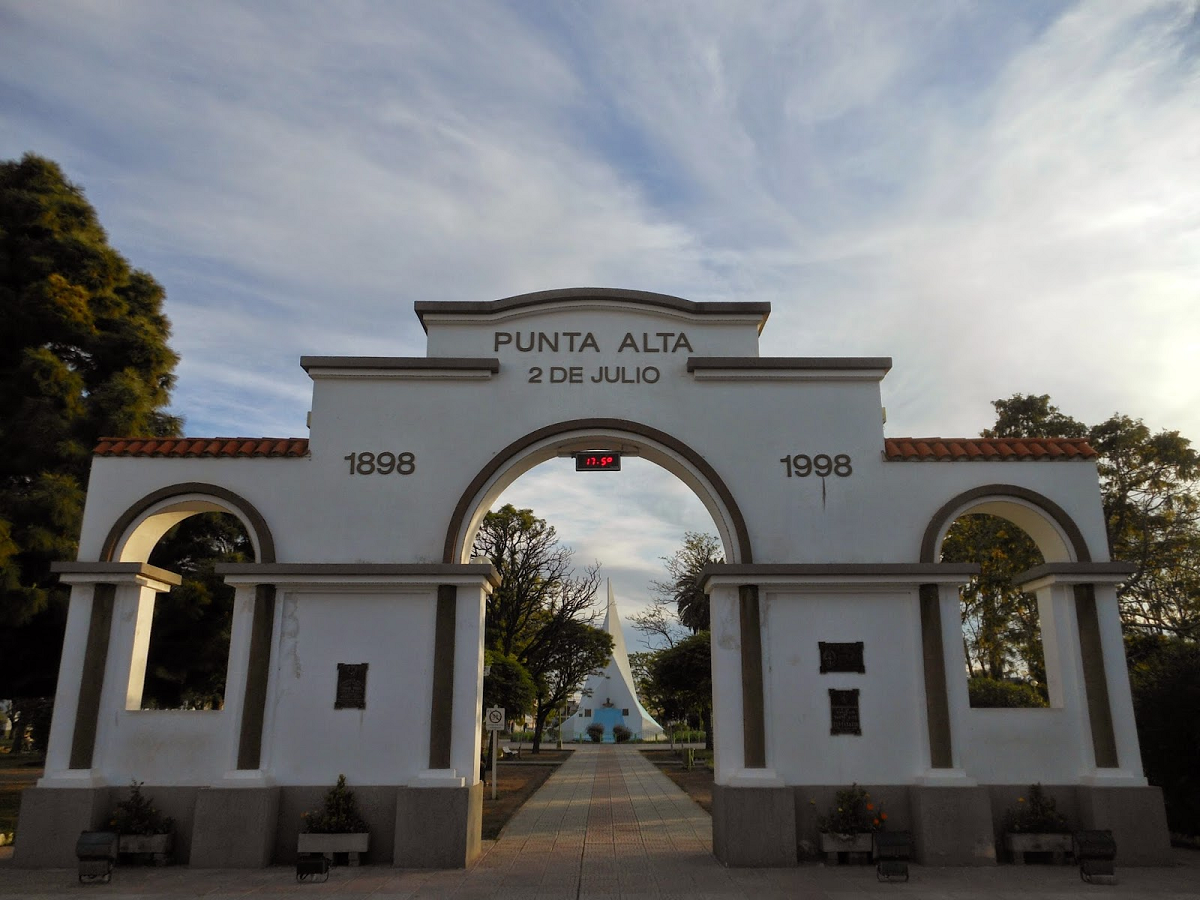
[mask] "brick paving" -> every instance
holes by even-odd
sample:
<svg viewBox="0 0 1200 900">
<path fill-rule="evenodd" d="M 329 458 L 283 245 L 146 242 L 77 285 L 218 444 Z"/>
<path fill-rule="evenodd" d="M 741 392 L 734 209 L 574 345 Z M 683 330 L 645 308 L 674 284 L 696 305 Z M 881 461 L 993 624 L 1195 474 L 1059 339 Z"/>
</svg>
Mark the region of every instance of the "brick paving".
<svg viewBox="0 0 1200 900">
<path fill-rule="evenodd" d="M 280 867 L 258 870 L 195 870 L 185 867 L 117 869 L 110 885 L 80 886 L 73 870 L 22 870 L 0 859 L 0 896 L 34 900 L 68 896 L 128 899 L 203 897 L 219 900 L 246 897 L 302 898 L 333 893 L 343 900 L 422 900 L 429 898 L 524 900 L 748 900 L 794 898 L 809 900 L 848 900 L 866 895 L 903 895 L 931 900 L 1059 900 L 1079 896 L 1173 900 L 1200 899 L 1200 851 L 1176 850 L 1177 866 L 1151 869 L 1118 867 L 1118 886 L 1091 886 L 1080 881 L 1075 867 L 1003 866 L 984 868 L 928 868 L 914 865 L 909 883 L 878 884 L 872 867 L 810 864 L 790 869 L 725 869 L 711 856 L 711 819 L 632 746 L 580 746 L 516 815 L 469 870 L 421 871 L 374 867 L 334 869 L 325 884 L 296 885 L 293 869 Z"/>
</svg>

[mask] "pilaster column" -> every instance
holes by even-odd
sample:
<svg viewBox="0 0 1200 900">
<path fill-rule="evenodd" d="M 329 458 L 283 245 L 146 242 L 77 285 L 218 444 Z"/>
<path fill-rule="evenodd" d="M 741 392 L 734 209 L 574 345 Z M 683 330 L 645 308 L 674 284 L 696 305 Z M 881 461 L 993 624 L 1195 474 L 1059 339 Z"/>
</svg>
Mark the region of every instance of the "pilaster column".
<svg viewBox="0 0 1200 900">
<path fill-rule="evenodd" d="M 226 781 L 242 785 L 261 782 L 260 763 L 265 686 L 269 671 L 271 634 L 274 608 L 274 586 L 240 582 L 235 589 L 223 709 Z"/>
<path fill-rule="evenodd" d="M 741 630 L 738 589 L 736 585 L 720 583 L 708 585 L 710 612 L 713 705 L 712 711 L 714 732 L 717 736 L 714 761 L 715 779 L 718 783 L 729 783 L 734 776 L 746 768 L 743 736 L 743 693 L 741 681 L 741 664 L 740 641 Z"/>
<path fill-rule="evenodd" d="M 71 585 L 71 595 L 47 758 L 46 774 L 40 783 L 44 786 L 92 786 L 97 734 L 102 711 L 119 695 L 122 710 L 127 707 L 132 691 L 139 706 L 145 667 L 145 652 L 155 593 L 168 590 L 182 581 L 178 575 L 143 563 L 63 562 L 51 566 L 62 582 Z M 141 648 L 140 668 L 131 657 L 137 646 Z"/>
<path fill-rule="evenodd" d="M 1054 664 L 1062 677 L 1061 691 L 1071 697 L 1073 681 L 1081 688 L 1087 732 L 1085 755 L 1093 770 L 1084 780 L 1107 784 L 1144 785 L 1124 653 L 1115 588 L 1135 570 L 1128 563 L 1054 563 L 1037 567 L 1015 577 L 1014 582 L 1024 590 L 1038 593 L 1040 599 L 1049 593 L 1052 604 L 1059 604 L 1059 611 L 1053 616 L 1051 640 L 1047 640 L 1047 668 Z M 1051 681 L 1052 703 L 1058 693 Z"/>
<path fill-rule="evenodd" d="M 97 585 L 93 583 L 72 584 L 56 690 L 54 709 L 45 766 L 45 777 L 53 778 L 71 768 L 71 754 L 80 706 L 86 668 L 88 663 L 87 653 Z M 99 628 L 107 644 L 108 628 Z M 102 678 L 102 671 L 99 676 L 87 680 L 93 683 Z M 94 732 L 94 709 L 92 709 L 92 727 Z"/>
</svg>

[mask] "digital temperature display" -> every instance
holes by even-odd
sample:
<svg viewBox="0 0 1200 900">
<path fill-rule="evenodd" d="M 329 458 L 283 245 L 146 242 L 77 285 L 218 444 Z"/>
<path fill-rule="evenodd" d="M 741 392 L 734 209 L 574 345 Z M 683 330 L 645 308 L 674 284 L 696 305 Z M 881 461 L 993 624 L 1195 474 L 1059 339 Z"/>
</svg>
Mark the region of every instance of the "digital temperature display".
<svg viewBox="0 0 1200 900">
<path fill-rule="evenodd" d="M 621 471 L 621 456 L 619 452 L 603 450 L 578 452 L 574 455 L 576 471 Z"/>
</svg>

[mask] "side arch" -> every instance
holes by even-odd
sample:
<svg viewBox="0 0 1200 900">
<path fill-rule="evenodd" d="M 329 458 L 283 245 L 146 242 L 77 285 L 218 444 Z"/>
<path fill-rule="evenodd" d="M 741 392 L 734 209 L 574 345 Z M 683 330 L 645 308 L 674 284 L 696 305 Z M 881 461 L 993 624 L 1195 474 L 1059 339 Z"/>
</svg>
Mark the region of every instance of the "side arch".
<svg viewBox="0 0 1200 900">
<path fill-rule="evenodd" d="M 993 514 L 1009 519 L 1029 533 L 1050 563 L 1053 553 L 1047 553 L 1056 543 L 1061 545 L 1062 561 L 1092 562 L 1091 553 L 1082 532 L 1067 512 L 1050 498 L 1024 487 L 1004 484 L 990 484 L 971 489 L 952 498 L 937 510 L 924 530 L 920 551 L 920 562 L 936 563 L 942 539 L 953 521 L 965 513 L 977 512 Z M 1019 509 L 1025 509 L 1029 515 L 1020 515 Z"/>
<path fill-rule="evenodd" d="M 237 516 L 247 528 L 259 564 L 276 562 L 274 539 L 267 521 L 253 504 L 234 492 L 220 486 L 208 483 L 188 482 L 168 486 L 152 492 L 131 505 L 114 523 L 101 546 L 100 562 L 117 562 L 132 550 L 147 544 L 151 548 L 168 529 L 182 519 L 199 512 L 228 512 Z M 159 520 L 153 525 L 149 524 L 151 519 Z"/>
<path fill-rule="evenodd" d="M 661 448 L 667 452 L 660 458 L 645 454 L 689 485 L 713 515 L 727 542 L 726 555 L 730 562 L 753 563 L 753 552 L 745 520 L 732 494 L 719 475 L 708 462 L 685 443 L 662 431 L 630 420 L 610 418 L 591 418 L 572 420 L 544 427 L 517 439 L 498 452 L 470 483 L 461 496 L 448 523 L 444 544 L 443 563 L 457 564 L 469 546 L 471 519 L 476 516 L 489 488 L 498 476 L 519 465 L 522 459 L 533 458 L 529 467 L 553 456 L 555 439 L 563 438 L 564 447 L 575 434 L 583 441 L 589 433 L 607 433 L 624 438 L 644 449 Z M 673 466 L 667 461 L 672 453 L 684 464 Z M 527 469 L 519 469 L 512 474 L 512 481 Z"/>
</svg>

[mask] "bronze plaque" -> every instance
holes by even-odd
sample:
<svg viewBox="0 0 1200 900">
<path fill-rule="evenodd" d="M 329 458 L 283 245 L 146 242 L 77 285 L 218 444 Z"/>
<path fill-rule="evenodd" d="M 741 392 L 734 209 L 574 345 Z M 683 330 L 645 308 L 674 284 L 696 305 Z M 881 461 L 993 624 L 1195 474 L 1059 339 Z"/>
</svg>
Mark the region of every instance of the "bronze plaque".
<svg viewBox="0 0 1200 900">
<path fill-rule="evenodd" d="M 862 735 L 859 711 L 859 689 L 842 690 L 834 689 L 829 689 L 829 693 L 831 713 L 831 735 L 851 734 Z"/>
<path fill-rule="evenodd" d="M 334 709 L 365 709 L 367 669 L 368 663 L 354 664 L 339 664 L 337 666 L 338 672 Z"/>
<path fill-rule="evenodd" d="M 863 642 L 838 643 L 819 641 L 820 674 L 831 672 L 846 672 L 865 673 L 863 647 Z"/>
</svg>

